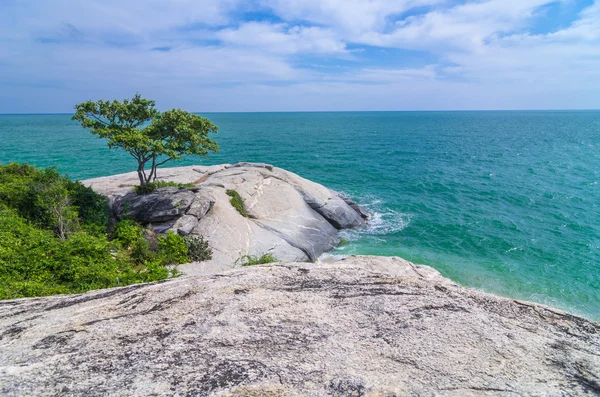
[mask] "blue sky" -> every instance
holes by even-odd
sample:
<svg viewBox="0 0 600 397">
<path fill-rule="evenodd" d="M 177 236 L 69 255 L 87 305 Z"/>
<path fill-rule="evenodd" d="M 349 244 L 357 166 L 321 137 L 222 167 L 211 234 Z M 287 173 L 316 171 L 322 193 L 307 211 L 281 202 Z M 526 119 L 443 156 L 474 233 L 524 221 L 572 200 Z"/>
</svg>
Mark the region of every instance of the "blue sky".
<svg viewBox="0 0 600 397">
<path fill-rule="evenodd" d="M 86 100 L 126 98 L 137 92 L 156 101 L 161 109 L 177 107 L 192 111 L 423 110 L 474 109 L 600 109 L 600 0 L 475 0 L 145 0 L 1 0 L 0 5 L 0 113 L 70 112 L 74 104 Z"/>
</svg>

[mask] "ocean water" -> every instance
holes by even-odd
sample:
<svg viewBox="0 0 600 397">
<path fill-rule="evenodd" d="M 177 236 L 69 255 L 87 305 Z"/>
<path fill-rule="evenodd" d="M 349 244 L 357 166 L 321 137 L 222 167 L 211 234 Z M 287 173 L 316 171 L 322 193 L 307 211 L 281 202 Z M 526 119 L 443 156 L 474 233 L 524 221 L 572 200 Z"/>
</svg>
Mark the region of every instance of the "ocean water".
<svg viewBox="0 0 600 397">
<path fill-rule="evenodd" d="M 533 111 L 528 112 L 386 112 L 203 114 L 220 127 L 220 132 L 212 137 L 221 144 L 221 153 L 207 158 L 191 158 L 171 165 L 234 163 L 240 161 L 267 162 L 286 169 L 345 193 L 375 213 L 367 229 L 341 232 L 350 241 L 333 254 L 397 255 L 414 262 L 430 265 L 458 283 L 504 296 L 544 303 L 600 321 L 600 111 Z M 69 115 L 0 115 L 0 162 L 26 162 L 40 166 L 52 166 L 76 179 L 83 179 L 135 170 L 135 160 L 123 152 L 108 149 L 103 141 L 94 137 L 70 121 Z"/>
</svg>

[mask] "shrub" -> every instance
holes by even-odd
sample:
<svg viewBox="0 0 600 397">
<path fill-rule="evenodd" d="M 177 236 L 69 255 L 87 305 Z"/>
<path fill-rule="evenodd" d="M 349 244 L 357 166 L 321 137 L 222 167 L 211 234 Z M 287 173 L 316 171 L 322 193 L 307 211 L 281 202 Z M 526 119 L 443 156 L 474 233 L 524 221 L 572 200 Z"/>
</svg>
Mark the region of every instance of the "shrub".
<svg viewBox="0 0 600 397">
<path fill-rule="evenodd" d="M 120 220 L 115 226 L 112 240 L 119 248 L 124 250 L 129 256 L 130 260 L 137 264 L 143 264 L 154 259 L 156 255 L 151 249 L 148 239 L 145 238 L 145 229 L 140 225 L 134 221 L 130 220 Z"/>
<path fill-rule="evenodd" d="M 167 234 L 158 238 L 158 253 L 163 264 L 168 265 L 181 264 L 190 262 L 190 258 L 188 256 L 188 248 L 183 237 L 173 232 L 167 232 Z"/>
<path fill-rule="evenodd" d="M 235 262 L 239 263 L 243 266 L 248 266 L 278 262 L 278 259 L 271 254 L 267 253 L 260 256 L 253 256 L 247 255 L 242 257 Z"/>
<path fill-rule="evenodd" d="M 190 260 L 199 262 L 208 260 L 212 259 L 212 250 L 209 246 L 207 241 L 201 236 L 200 237 L 188 235 L 184 237 L 185 242 L 188 250 L 187 254 Z"/>
<path fill-rule="evenodd" d="M 226 194 L 231 197 L 230 202 L 233 207 L 243 216 L 247 218 L 248 214 L 244 208 L 244 201 L 237 191 L 233 190 L 228 190 L 227 189 Z"/>
<path fill-rule="evenodd" d="M 186 188 L 193 187 L 193 184 L 189 183 L 188 184 L 178 183 L 170 181 L 165 181 L 159 180 L 143 185 L 139 185 L 134 187 L 134 192 L 138 194 L 148 194 L 153 192 L 160 188 L 169 187 L 173 187 Z"/>
<path fill-rule="evenodd" d="M 85 229 L 106 233 L 107 228 L 111 219 L 109 200 L 105 197 L 95 192 L 90 188 L 78 182 L 73 182 L 69 181 L 72 200 L 73 205 L 77 208 L 78 214 Z"/>
<path fill-rule="evenodd" d="M 54 168 L 41 169 L 25 164 L 13 163 L 0 167 L 0 201 L 9 207 L 18 210 L 20 215 L 44 229 L 51 229 L 59 236 L 64 239 L 68 233 L 78 231 L 83 227 L 95 234 L 105 233 L 110 217 L 110 211 L 107 199 L 80 183 L 71 181 L 66 177 L 59 174 Z"/>
<path fill-rule="evenodd" d="M 90 189 L 59 174 L 53 169 L 40 170 L 28 165 L 8 164 L 0 167 L 0 299 L 5 299 L 65 293 L 78 293 L 93 289 L 105 288 L 163 279 L 176 275 L 176 271 L 164 266 L 174 258 L 180 262 L 182 255 L 177 253 L 187 249 L 183 240 L 179 242 L 179 251 L 173 248 L 178 246 L 167 237 L 162 252 L 149 244 L 149 233 L 133 221 L 124 221 L 117 223 L 111 241 L 106 231 L 110 213 L 106 199 Z"/>
<path fill-rule="evenodd" d="M 72 233 L 67 239 L 62 240 L 54 235 L 52 231 L 41 229 L 29 223 L 14 210 L 0 204 L 0 299 L 7 299 L 65 293 L 78 293 L 93 289 L 106 288 L 141 282 L 159 280 L 169 277 L 169 270 L 164 267 L 161 262 L 155 261 L 138 264 L 132 261 L 126 251 L 114 252 L 106 236 L 94 236 L 83 231 Z"/>
<path fill-rule="evenodd" d="M 115 242 L 120 244 L 124 248 L 128 248 L 138 240 L 143 238 L 144 233 L 144 229 L 141 225 L 136 222 L 132 220 L 126 219 L 127 220 L 122 220 L 116 223 L 113 233 L 112 237 Z"/>
</svg>

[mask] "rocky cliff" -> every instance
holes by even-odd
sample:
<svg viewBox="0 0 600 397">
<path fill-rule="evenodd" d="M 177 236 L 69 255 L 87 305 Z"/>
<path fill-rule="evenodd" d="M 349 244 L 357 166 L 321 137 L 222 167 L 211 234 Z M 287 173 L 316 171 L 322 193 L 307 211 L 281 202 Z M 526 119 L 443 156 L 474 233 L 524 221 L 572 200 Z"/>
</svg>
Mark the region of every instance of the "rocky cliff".
<svg viewBox="0 0 600 397">
<path fill-rule="evenodd" d="M 340 242 L 336 232 L 340 229 L 363 227 L 368 216 L 356 203 L 323 186 L 303 178 L 295 174 L 267 164 L 241 163 L 232 165 L 178 167 L 159 170 L 158 178 L 163 181 L 192 184 L 191 188 L 163 188 L 151 194 L 138 195 L 130 191 L 138 183 L 136 172 L 132 173 L 92 179 L 82 182 L 111 199 L 116 217 L 126 217 L 135 219 L 159 232 L 173 231 L 182 234 L 200 235 L 206 238 L 213 251 L 213 260 L 199 264 L 184 265 L 180 268 L 187 274 L 209 274 L 231 268 L 242 257 L 248 255 L 258 256 L 268 253 L 283 261 L 313 261 L 321 254 L 334 248 Z M 231 190 L 237 192 L 243 200 L 248 217 L 244 217 L 230 203 L 231 197 L 226 194 Z"/>
<path fill-rule="evenodd" d="M 457 286 L 429 267 L 417 266 L 397 258 L 355 257 L 329 264 L 291 263 L 237 269 L 211 276 L 190 276 L 158 283 L 91 292 L 85 294 L 0 302 L 0 396 L 416 396 L 551 396 L 596 395 L 600 392 L 600 325 L 547 307 L 498 297 Z"/>
</svg>

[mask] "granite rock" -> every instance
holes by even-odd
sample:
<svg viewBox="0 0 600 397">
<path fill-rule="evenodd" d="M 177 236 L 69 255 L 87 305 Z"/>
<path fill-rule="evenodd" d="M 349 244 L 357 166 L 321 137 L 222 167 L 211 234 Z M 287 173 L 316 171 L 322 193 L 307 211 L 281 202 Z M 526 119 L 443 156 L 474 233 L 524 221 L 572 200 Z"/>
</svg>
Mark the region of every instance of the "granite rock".
<svg viewBox="0 0 600 397">
<path fill-rule="evenodd" d="M 207 167 L 195 166 L 164 169 L 158 169 L 158 180 L 192 184 L 192 188 L 162 188 L 150 194 L 140 195 L 130 192 L 136 183 L 137 173 L 131 173 L 82 181 L 98 192 L 112 199 L 114 212 L 118 218 L 133 218 L 144 224 L 150 224 L 155 232 L 162 233 L 168 231 L 203 236 L 208 242 L 213 251 L 213 259 L 202 263 L 186 264 L 179 269 L 187 274 L 210 274 L 236 266 L 246 255 L 259 256 L 268 253 L 283 261 L 314 261 L 323 253 L 334 249 L 340 240 L 337 234 L 338 229 L 363 227 L 365 223 L 364 212 L 356 203 L 321 185 L 274 166 L 260 163 L 240 163 Z M 244 208 L 249 215 L 246 219 L 231 205 L 227 190 L 235 190 L 244 201 Z"/>
<path fill-rule="evenodd" d="M 186 213 L 187 210 L 195 199 L 194 193 L 187 189 L 180 189 L 176 187 L 169 187 L 159 189 L 153 193 L 143 194 L 129 193 L 121 197 L 116 198 L 113 205 L 114 211 L 118 218 L 125 218 L 134 219 L 145 224 L 159 222 L 163 222 L 178 218 Z"/>
<path fill-rule="evenodd" d="M 82 294 L 0 302 L 0 395 L 7 396 L 362 396 L 591 396 L 600 394 L 600 324 L 544 306 L 494 296 L 455 285 L 431 268 L 414 265 L 398 258 L 352 257 L 337 262 L 322 264 L 297 263 L 277 264 L 236 269 L 211 276 L 190 276 L 152 284 L 137 285 Z"/>
</svg>

